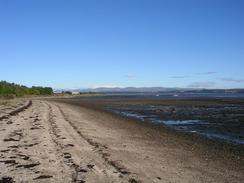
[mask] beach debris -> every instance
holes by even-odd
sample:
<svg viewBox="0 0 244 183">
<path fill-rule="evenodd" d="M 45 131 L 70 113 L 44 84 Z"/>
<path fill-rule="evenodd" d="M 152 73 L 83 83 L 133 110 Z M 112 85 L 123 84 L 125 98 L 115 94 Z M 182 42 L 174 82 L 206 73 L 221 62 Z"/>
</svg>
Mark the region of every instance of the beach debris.
<svg viewBox="0 0 244 183">
<path fill-rule="evenodd" d="M 1 178 L 0 179 L 0 183 L 14 183 L 15 182 L 12 177 L 5 176 Z"/>
<path fill-rule="evenodd" d="M 52 178 L 54 176 L 48 175 L 41 175 L 37 177 L 32 180 L 45 179 Z"/>
<path fill-rule="evenodd" d="M 3 140 L 7 142 L 8 141 L 20 141 L 21 137 L 22 139 L 23 133 L 22 135 L 22 130 L 16 130 L 9 134 L 9 137 L 6 138 Z"/>
<path fill-rule="evenodd" d="M 140 183 L 142 182 L 133 178 L 130 178 L 129 181 L 129 183 Z"/>
<path fill-rule="evenodd" d="M 87 166 L 89 169 L 93 169 L 94 166 L 96 166 L 92 164 L 88 164 Z"/>
<path fill-rule="evenodd" d="M 64 158 L 69 159 L 72 157 L 70 153 L 65 152 L 63 155 L 64 155 Z"/>
<path fill-rule="evenodd" d="M 29 164 L 21 165 L 16 166 L 16 168 L 20 168 L 21 167 L 26 168 L 30 168 L 40 165 L 39 161 L 38 163 L 33 163 Z"/>
<path fill-rule="evenodd" d="M 15 160 L 1 160 L 0 163 L 9 164 L 13 164 L 11 165 L 16 164 L 17 164 Z"/>
</svg>

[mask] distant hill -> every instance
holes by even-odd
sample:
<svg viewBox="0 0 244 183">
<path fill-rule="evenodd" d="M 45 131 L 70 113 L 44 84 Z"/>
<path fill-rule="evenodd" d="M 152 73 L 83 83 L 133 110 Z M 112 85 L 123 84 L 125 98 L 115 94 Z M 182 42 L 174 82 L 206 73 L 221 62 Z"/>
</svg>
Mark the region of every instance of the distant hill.
<svg viewBox="0 0 244 183">
<path fill-rule="evenodd" d="M 183 88 L 175 88 L 157 87 L 127 87 L 123 88 L 119 87 L 111 87 L 113 88 L 107 87 L 101 87 L 97 88 L 87 89 L 82 89 L 78 91 L 85 92 L 90 92 L 109 93 L 113 92 L 116 93 L 131 93 L 135 92 L 139 93 L 139 92 L 143 93 L 147 93 L 152 92 L 150 93 L 167 92 L 171 92 L 192 93 L 244 93 L 244 89 L 201 89 Z"/>
<path fill-rule="evenodd" d="M 199 90 L 189 90 L 184 92 L 187 92 L 202 93 L 244 93 L 244 89 L 201 89 Z"/>
<path fill-rule="evenodd" d="M 119 87 L 115 87 L 111 88 L 107 87 L 98 87 L 100 88 L 86 89 L 85 89 L 81 91 L 90 92 L 154 92 L 152 93 L 159 92 L 168 92 L 173 91 L 180 90 L 182 89 L 174 88 L 157 87 L 127 87 L 123 88 Z"/>
</svg>

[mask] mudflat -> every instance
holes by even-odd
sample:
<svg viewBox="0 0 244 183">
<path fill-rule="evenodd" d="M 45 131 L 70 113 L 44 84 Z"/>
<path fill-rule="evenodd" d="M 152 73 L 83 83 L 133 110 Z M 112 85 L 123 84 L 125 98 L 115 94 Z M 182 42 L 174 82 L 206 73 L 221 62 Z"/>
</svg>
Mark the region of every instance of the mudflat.
<svg viewBox="0 0 244 183">
<path fill-rule="evenodd" d="M 84 182 L 128 182 L 132 183 L 141 182 L 234 182 L 242 182 L 244 178 L 244 149 L 242 145 L 235 145 L 207 139 L 194 134 L 180 133 L 165 127 L 144 123 L 116 115 L 103 110 L 99 106 L 109 101 L 92 101 L 88 99 L 82 101 L 75 99 L 41 99 L 32 101 L 32 105 L 13 115 L 9 115 L 0 121 L 0 180 L 8 182 Z"/>
</svg>

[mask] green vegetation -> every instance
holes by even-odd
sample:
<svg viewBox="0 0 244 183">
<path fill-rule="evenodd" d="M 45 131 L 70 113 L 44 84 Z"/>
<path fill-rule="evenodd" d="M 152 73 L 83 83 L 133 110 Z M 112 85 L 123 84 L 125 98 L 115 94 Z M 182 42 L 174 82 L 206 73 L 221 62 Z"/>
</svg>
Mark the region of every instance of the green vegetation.
<svg viewBox="0 0 244 183">
<path fill-rule="evenodd" d="M 72 92 L 70 91 L 63 91 L 62 94 L 72 95 Z"/>
<path fill-rule="evenodd" d="M 16 96 L 16 97 L 20 97 L 26 95 L 52 95 L 53 93 L 53 89 L 49 87 L 32 86 L 31 88 L 21 85 L 20 85 L 13 83 L 9 83 L 5 81 L 0 81 L 0 96 L 12 98 Z"/>
</svg>

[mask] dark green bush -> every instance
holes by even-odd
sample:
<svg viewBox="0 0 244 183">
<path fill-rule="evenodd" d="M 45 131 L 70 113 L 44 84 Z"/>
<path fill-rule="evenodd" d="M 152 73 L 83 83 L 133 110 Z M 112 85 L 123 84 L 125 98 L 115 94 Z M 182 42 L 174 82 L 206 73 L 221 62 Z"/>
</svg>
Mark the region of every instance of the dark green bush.
<svg viewBox="0 0 244 183">
<path fill-rule="evenodd" d="M 32 86 L 34 87 L 29 88 L 25 86 L 20 85 L 13 83 L 9 83 L 5 81 L 0 81 L 0 96 L 8 97 L 9 96 L 15 96 L 20 97 L 26 95 L 52 95 L 53 93 L 53 89 L 50 87 Z"/>
</svg>

